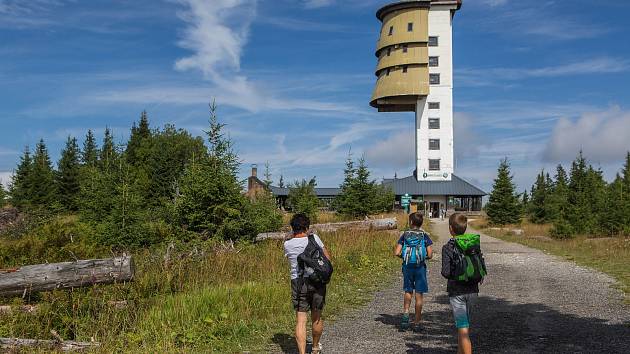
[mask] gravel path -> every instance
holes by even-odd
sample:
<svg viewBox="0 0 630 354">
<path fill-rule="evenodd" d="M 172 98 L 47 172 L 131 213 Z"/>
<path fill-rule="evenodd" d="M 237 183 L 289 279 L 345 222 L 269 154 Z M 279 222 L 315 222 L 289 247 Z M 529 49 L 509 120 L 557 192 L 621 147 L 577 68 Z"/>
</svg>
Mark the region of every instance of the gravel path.
<svg viewBox="0 0 630 354">
<path fill-rule="evenodd" d="M 613 288 L 614 280 L 606 275 L 545 254 L 537 250 L 482 235 L 482 246 L 489 272 L 472 315 L 472 337 L 474 352 L 480 353 L 630 353 L 630 308 L 623 304 L 623 295 Z M 351 313 L 326 327 L 322 341 L 324 353 L 456 353 L 455 333 L 444 280 L 439 273 L 441 244 L 449 239 L 447 223 L 438 221 L 433 223 L 433 229 L 440 237 L 435 246 L 436 256 L 429 266 L 430 293 L 426 296 L 423 314 L 424 330 L 420 333 L 400 332 L 398 328 L 402 306 L 402 278 L 395 279 L 392 284 L 376 294 L 373 301 L 367 306 Z M 293 352 L 292 338 L 285 338 L 281 351 Z"/>
</svg>

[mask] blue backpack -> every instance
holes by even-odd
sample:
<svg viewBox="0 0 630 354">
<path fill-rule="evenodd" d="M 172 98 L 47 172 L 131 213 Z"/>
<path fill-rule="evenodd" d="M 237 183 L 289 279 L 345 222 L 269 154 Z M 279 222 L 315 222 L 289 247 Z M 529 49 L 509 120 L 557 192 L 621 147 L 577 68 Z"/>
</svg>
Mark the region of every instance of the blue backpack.
<svg viewBox="0 0 630 354">
<path fill-rule="evenodd" d="M 408 265 L 419 265 L 425 262 L 427 255 L 425 233 L 421 231 L 420 232 L 412 231 L 406 231 L 403 235 L 403 239 L 402 254 L 403 264 Z"/>
</svg>

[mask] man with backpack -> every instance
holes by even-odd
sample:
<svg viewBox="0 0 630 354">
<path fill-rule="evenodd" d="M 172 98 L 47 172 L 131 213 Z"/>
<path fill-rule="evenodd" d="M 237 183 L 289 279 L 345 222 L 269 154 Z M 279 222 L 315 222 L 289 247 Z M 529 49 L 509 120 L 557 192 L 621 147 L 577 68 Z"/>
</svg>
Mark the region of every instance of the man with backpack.
<svg viewBox="0 0 630 354">
<path fill-rule="evenodd" d="M 300 354 L 306 354 L 306 325 L 308 312 L 311 312 L 313 344 L 312 353 L 319 353 L 321 349 L 320 339 L 323 331 L 323 322 L 321 315 L 325 304 L 326 292 L 326 285 L 329 281 L 333 270 L 330 261 L 330 255 L 320 238 L 316 235 L 308 232 L 310 225 L 310 219 L 304 214 L 295 214 L 290 222 L 293 233 L 293 237 L 284 242 L 284 251 L 290 265 L 292 297 L 292 303 L 296 313 L 296 326 L 295 333 L 297 345 Z"/>
<path fill-rule="evenodd" d="M 397 243 L 394 254 L 403 259 L 402 267 L 404 296 L 403 303 L 403 313 L 401 323 L 401 329 L 405 330 L 409 328 L 410 324 L 409 319 L 409 309 L 415 291 L 415 314 L 414 331 L 419 331 L 423 304 L 423 294 L 428 293 L 427 271 L 426 260 L 431 259 L 433 254 L 432 247 L 433 243 L 429 235 L 422 228 L 424 218 L 421 212 L 416 212 L 409 215 L 409 220 L 410 230 L 403 232 Z"/>
<path fill-rule="evenodd" d="M 467 217 L 460 213 L 454 213 L 449 219 L 449 231 L 453 237 L 442 247 L 442 269 L 441 273 L 447 280 L 447 290 L 458 334 L 458 354 L 472 354 L 472 346 L 469 335 L 471 307 L 479 292 L 479 287 L 487 273 L 484 259 L 480 246 L 480 236 L 475 234 L 465 234 L 467 227 Z"/>
</svg>

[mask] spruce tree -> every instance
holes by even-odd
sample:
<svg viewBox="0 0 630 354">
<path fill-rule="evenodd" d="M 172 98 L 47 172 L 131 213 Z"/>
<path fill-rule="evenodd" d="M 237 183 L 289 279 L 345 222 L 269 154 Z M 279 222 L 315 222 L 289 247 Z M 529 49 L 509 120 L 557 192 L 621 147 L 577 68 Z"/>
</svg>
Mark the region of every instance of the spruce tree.
<svg viewBox="0 0 630 354">
<path fill-rule="evenodd" d="M 510 172 L 510 166 L 507 157 L 501 161 L 498 169 L 498 173 L 497 177 L 494 181 L 493 189 L 490 195 L 489 201 L 486 206 L 486 210 L 490 223 L 496 225 L 515 224 L 520 223 L 521 213 L 521 208 L 517 194 L 515 192 L 515 186 L 513 181 L 513 177 Z"/>
<path fill-rule="evenodd" d="M 625 219 L 625 205 L 627 197 L 624 194 L 624 182 L 622 177 L 618 173 L 615 179 L 612 183 L 608 185 L 606 197 L 608 208 L 607 212 L 603 213 L 602 218 L 602 226 L 605 233 L 609 235 L 617 235 L 623 233 L 625 229 L 624 221 Z"/>
<path fill-rule="evenodd" d="M 5 190 L 4 186 L 1 180 L 0 181 L 0 208 L 4 207 L 6 205 L 7 201 L 7 194 Z"/>
<path fill-rule="evenodd" d="M 113 134 L 109 128 L 106 128 L 104 134 L 103 143 L 102 147 L 100 151 L 99 161 L 101 169 L 108 170 L 114 165 L 118 155 L 114 140 Z"/>
<path fill-rule="evenodd" d="M 309 181 L 304 180 L 300 181 L 297 181 L 289 187 L 288 202 L 291 208 L 294 213 L 303 213 L 307 215 L 311 221 L 313 223 L 317 221 L 318 215 L 319 201 L 315 191 L 316 183 L 315 176 Z"/>
<path fill-rule="evenodd" d="M 194 159 L 189 163 L 179 184 L 179 195 L 176 199 L 176 210 L 182 224 L 194 231 L 204 231 L 218 238 L 229 239 L 234 239 L 252 235 L 255 231 L 243 216 L 248 206 L 248 200 L 244 197 L 238 174 L 238 156 L 233 152 L 231 141 L 224 136 L 223 129 L 224 125 L 219 122 L 216 113 L 216 105 L 212 104 L 210 108 L 209 128 L 206 132 L 208 143 L 208 154 Z"/>
<path fill-rule="evenodd" d="M 570 173 L 570 179 L 568 191 L 567 206 L 567 212 L 565 216 L 566 221 L 571 227 L 574 234 L 585 234 L 590 232 L 592 225 L 592 218 L 588 187 L 589 189 L 589 168 L 581 150 L 578 156 L 573 162 Z"/>
<path fill-rule="evenodd" d="M 548 222 L 549 218 L 547 213 L 549 209 L 548 205 L 551 188 L 549 175 L 544 173 L 544 169 L 537 177 L 536 182 L 532 187 L 532 194 L 529 206 L 529 217 L 530 221 L 536 224 L 542 224 Z"/>
<path fill-rule="evenodd" d="M 78 210 L 77 198 L 80 191 L 80 152 L 76 138 L 68 137 L 65 147 L 61 153 L 61 157 L 58 163 L 58 170 L 56 176 L 56 182 L 59 193 L 59 200 L 62 206 L 67 210 L 74 211 Z"/>
<path fill-rule="evenodd" d="M 354 192 L 354 182 L 356 178 L 356 169 L 354 166 L 354 162 L 350 152 L 346 160 L 346 165 L 344 169 L 344 179 L 340 187 L 341 193 L 336 196 L 333 204 L 336 211 L 341 214 L 346 215 L 352 215 L 352 200 Z"/>
<path fill-rule="evenodd" d="M 587 174 L 587 198 L 589 201 L 590 213 L 589 228 L 585 231 L 592 235 L 600 235 L 603 233 L 607 233 L 603 225 L 603 221 L 609 211 L 609 208 L 607 200 L 608 185 L 603 177 L 603 171 L 600 169 L 596 169 L 591 166 L 589 166 Z"/>
<path fill-rule="evenodd" d="M 88 130 L 83 146 L 82 156 L 82 163 L 87 166 L 96 166 L 98 159 L 98 148 L 96 144 L 96 140 L 92 131 Z"/>
<path fill-rule="evenodd" d="M 130 137 L 126 147 L 125 153 L 127 157 L 127 161 L 134 166 L 140 165 L 146 162 L 146 151 L 146 146 L 152 135 L 149 124 L 148 115 L 146 111 L 142 111 L 138 126 L 135 122 L 131 129 Z"/>
<path fill-rule="evenodd" d="M 521 202 L 522 204 L 523 213 L 529 215 L 530 200 L 530 196 L 527 190 L 525 190 L 522 194 Z"/>
<path fill-rule="evenodd" d="M 353 187 L 354 192 L 353 200 L 354 208 L 353 212 L 354 216 L 365 217 L 376 212 L 379 208 L 376 190 L 376 185 L 375 181 L 370 180 L 370 174 L 364 157 L 360 157 L 356 171 L 356 178 Z"/>
<path fill-rule="evenodd" d="M 36 208 L 53 209 L 58 201 L 58 197 L 55 183 L 55 175 L 49 155 L 48 151 L 43 139 L 41 139 L 36 146 L 36 149 L 33 158 L 33 166 L 30 179 L 31 183 L 30 201 L 32 207 Z"/>
<path fill-rule="evenodd" d="M 27 208 L 31 203 L 31 193 L 32 189 L 31 186 L 32 180 L 33 162 L 29 147 L 26 146 L 20 160 L 20 162 L 12 177 L 11 183 L 9 189 L 9 193 L 11 204 L 15 207 L 20 209 Z"/>
<path fill-rule="evenodd" d="M 278 185 L 279 188 L 284 188 L 285 186 L 283 175 L 281 173 Z"/>
<path fill-rule="evenodd" d="M 267 187 L 271 186 L 273 182 L 272 178 L 272 174 L 270 169 L 270 165 L 268 161 L 264 163 L 266 164 L 265 165 L 264 178 L 263 182 Z"/>
<path fill-rule="evenodd" d="M 566 218 L 568 203 L 568 183 L 569 183 L 567 174 L 562 165 L 560 163 L 556 169 L 554 180 L 552 187 L 551 196 L 548 202 L 549 207 L 548 210 L 549 217 L 552 222 L 555 222 L 562 218 Z"/>
<path fill-rule="evenodd" d="M 622 188 L 621 203 L 621 207 L 623 211 L 622 224 L 623 222 L 623 231 L 626 235 L 630 235 L 630 152 L 628 152 L 626 156 L 626 160 L 623 169 L 621 179 Z"/>
<path fill-rule="evenodd" d="M 349 154 L 344 171 L 344 180 L 340 187 L 341 193 L 336 197 L 334 205 L 337 212 L 346 216 L 359 217 L 364 217 L 378 212 L 387 211 L 392 209 L 395 196 L 391 189 L 378 184 L 374 181 L 370 179 L 370 173 L 364 158 L 359 158 L 357 168 Z"/>
</svg>

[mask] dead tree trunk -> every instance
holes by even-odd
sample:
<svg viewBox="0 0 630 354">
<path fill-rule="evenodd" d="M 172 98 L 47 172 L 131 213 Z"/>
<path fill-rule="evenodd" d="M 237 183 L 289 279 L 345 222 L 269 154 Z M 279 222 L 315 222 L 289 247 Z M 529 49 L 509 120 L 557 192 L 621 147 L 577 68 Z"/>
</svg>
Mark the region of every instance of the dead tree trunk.
<svg viewBox="0 0 630 354">
<path fill-rule="evenodd" d="M 131 256 L 125 256 L 111 259 L 81 260 L 70 262 L 24 266 L 20 268 L 8 270 L 0 270 L 0 296 L 10 296 L 23 295 L 27 293 L 89 286 L 96 284 L 108 284 L 133 280 L 134 266 Z"/>
<path fill-rule="evenodd" d="M 0 348 L 3 349 L 14 350 L 22 348 L 35 348 L 51 350 L 72 351 L 81 351 L 100 346 L 100 344 L 96 342 L 82 342 L 68 341 L 48 340 L 27 339 L 11 338 L 0 338 Z"/>
<path fill-rule="evenodd" d="M 316 224 L 311 226 L 311 231 L 318 232 L 333 232 L 342 229 L 387 230 L 394 230 L 398 227 L 396 218 L 388 218 L 384 219 L 368 220 L 344 222 L 321 224 Z M 256 236 L 256 241 L 261 241 L 269 239 L 287 239 L 291 234 L 287 232 L 273 232 L 271 233 L 262 233 Z"/>
</svg>

